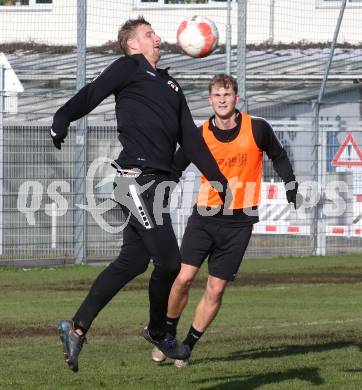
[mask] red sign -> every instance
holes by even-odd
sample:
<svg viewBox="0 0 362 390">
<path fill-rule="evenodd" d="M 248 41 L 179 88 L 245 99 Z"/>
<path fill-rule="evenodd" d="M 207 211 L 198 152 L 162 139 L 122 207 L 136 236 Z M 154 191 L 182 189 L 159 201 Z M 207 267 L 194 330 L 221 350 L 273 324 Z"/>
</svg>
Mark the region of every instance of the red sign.
<svg viewBox="0 0 362 390">
<path fill-rule="evenodd" d="M 353 137 L 351 132 L 349 132 L 346 138 L 334 157 L 332 161 L 332 165 L 337 166 L 345 166 L 349 167 L 356 166 L 362 166 L 362 153 L 357 145 L 355 140 Z"/>
</svg>

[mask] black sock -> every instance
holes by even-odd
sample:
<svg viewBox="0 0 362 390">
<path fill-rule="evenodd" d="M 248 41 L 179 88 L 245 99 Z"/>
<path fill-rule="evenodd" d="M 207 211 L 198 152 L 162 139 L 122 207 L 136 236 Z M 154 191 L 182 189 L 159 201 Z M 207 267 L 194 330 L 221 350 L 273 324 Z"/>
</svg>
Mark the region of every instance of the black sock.
<svg viewBox="0 0 362 390">
<path fill-rule="evenodd" d="M 191 326 L 187 335 L 184 341 L 183 340 L 183 344 L 188 345 L 190 348 L 190 350 L 193 350 L 194 346 L 199 339 L 200 339 L 204 332 L 200 332 L 196 330 L 193 326 Z"/>
<path fill-rule="evenodd" d="M 166 317 L 166 332 L 170 334 L 175 337 L 176 337 L 177 329 L 177 327 L 179 320 L 180 317 L 174 318 L 169 318 L 167 315 Z"/>
</svg>

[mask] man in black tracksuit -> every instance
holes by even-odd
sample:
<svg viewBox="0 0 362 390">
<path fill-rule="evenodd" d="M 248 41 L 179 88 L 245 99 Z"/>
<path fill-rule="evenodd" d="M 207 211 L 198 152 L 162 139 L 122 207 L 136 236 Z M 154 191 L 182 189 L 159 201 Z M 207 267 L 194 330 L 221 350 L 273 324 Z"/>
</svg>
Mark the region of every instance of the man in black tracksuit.
<svg viewBox="0 0 362 390">
<path fill-rule="evenodd" d="M 116 60 L 107 67 L 95 80 L 84 87 L 55 113 L 51 133 L 54 144 L 60 150 L 70 123 L 89 113 L 103 100 L 111 94 L 115 96 L 117 123 L 120 141 L 123 149 L 115 163 L 121 175 L 132 176 L 137 184 L 147 189 L 141 194 L 132 192 L 127 199 L 133 199 L 136 205 L 135 210 L 141 210 L 138 216 L 132 214 L 123 235 L 123 244 L 118 258 L 107 267 L 98 277 L 72 320 L 62 320 L 58 327 L 63 345 L 65 358 L 69 366 L 74 372 L 78 371 L 78 357 L 85 339 L 85 335 L 98 313 L 126 283 L 145 271 L 152 257 L 154 268 L 149 285 L 150 315 L 149 325 L 143 330 L 143 335 L 147 340 L 156 345 L 168 356 L 178 359 L 187 358 L 190 350 L 166 332 L 166 317 L 168 297 L 172 284 L 180 269 L 180 254 L 169 214 L 163 215 L 163 225 L 155 224 L 152 208 L 156 187 L 160 182 L 172 180 L 172 160 L 178 142 L 188 157 L 205 175 L 209 180 L 221 183 L 219 190 L 223 200 L 227 182 L 221 172 L 194 124 L 184 96 L 178 83 L 168 75 L 167 70 L 155 68 L 160 56 L 160 39 L 143 18 L 126 21 L 119 31 L 119 43 L 126 56 Z M 122 180 L 115 183 L 122 186 Z M 163 200 L 167 204 L 167 194 Z"/>
</svg>

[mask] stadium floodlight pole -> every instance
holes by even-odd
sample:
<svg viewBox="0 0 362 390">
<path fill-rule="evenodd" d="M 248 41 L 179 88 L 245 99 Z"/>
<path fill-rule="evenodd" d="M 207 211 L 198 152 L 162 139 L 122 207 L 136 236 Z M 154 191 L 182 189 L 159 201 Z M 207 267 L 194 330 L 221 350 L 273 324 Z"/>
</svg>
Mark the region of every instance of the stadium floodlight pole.
<svg viewBox="0 0 362 390">
<path fill-rule="evenodd" d="M 323 99 L 326 85 L 331 66 L 338 37 L 343 17 L 347 2 L 347 0 L 343 0 L 341 6 L 339 15 L 336 27 L 334 33 L 333 41 L 332 42 L 329 56 L 323 79 L 319 93 L 318 99 L 318 103 L 321 103 Z"/>
<path fill-rule="evenodd" d="M 247 21 L 247 0 L 238 0 L 238 28 L 237 51 L 237 79 L 239 88 L 240 104 L 239 109 L 246 112 L 248 109 L 247 99 L 246 82 L 246 43 Z"/>
<path fill-rule="evenodd" d="M 321 199 L 315 207 L 314 212 L 314 217 L 312 233 L 313 250 L 313 254 L 325 256 L 326 252 L 326 225 L 322 214 L 323 210 L 324 189 L 326 182 L 326 154 L 324 150 L 326 143 L 326 138 L 324 132 L 321 132 L 319 120 L 320 112 L 320 106 L 323 100 L 326 86 L 332 62 L 337 41 L 347 2 L 347 0 L 343 0 L 341 6 L 332 42 L 329 56 L 325 70 L 317 101 L 314 104 L 313 110 L 314 114 L 314 152 L 315 158 L 314 162 L 315 168 L 314 173 L 315 179 L 322 190 Z"/>
<path fill-rule="evenodd" d="M 231 0 L 227 0 L 227 13 L 226 34 L 226 74 L 230 75 L 231 71 L 231 54 L 232 38 L 231 13 L 232 5 Z"/>
<path fill-rule="evenodd" d="M 87 120 L 85 116 L 76 122 L 74 178 L 74 205 L 85 205 L 86 203 L 86 189 L 87 155 Z M 78 91 L 85 85 L 86 81 L 86 26 L 87 0 L 77 0 L 77 89 Z M 86 262 L 87 226 L 87 211 L 79 208 L 75 206 L 73 219 L 74 227 L 74 239 L 75 261 L 78 264 Z"/>
<path fill-rule="evenodd" d="M 4 254 L 3 253 L 3 188 L 4 190 L 3 182 L 4 178 L 3 173 L 3 149 L 4 145 L 3 144 L 4 138 L 3 134 L 4 126 L 4 121 L 3 121 L 5 109 L 5 67 L 0 62 L 0 255 Z"/>
</svg>

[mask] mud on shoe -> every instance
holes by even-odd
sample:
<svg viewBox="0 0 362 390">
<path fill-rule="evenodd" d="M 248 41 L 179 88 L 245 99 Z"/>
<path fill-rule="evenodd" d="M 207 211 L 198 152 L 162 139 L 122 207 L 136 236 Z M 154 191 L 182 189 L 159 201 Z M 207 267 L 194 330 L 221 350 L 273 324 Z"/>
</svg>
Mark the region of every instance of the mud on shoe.
<svg viewBox="0 0 362 390">
<path fill-rule="evenodd" d="M 182 360 L 176 359 L 174 362 L 174 366 L 179 369 L 181 368 L 185 368 L 189 366 L 190 362 L 190 359 L 186 359 Z"/>
<path fill-rule="evenodd" d="M 165 337 L 160 340 L 156 340 L 152 338 L 147 327 L 145 327 L 142 332 L 143 337 L 148 341 L 156 346 L 166 357 L 174 359 L 178 359 L 182 360 L 187 359 L 190 355 L 190 350 L 189 346 L 186 346 L 180 342 L 173 336 L 167 333 Z"/>
<path fill-rule="evenodd" d="M 151 358 L 154 362 L 159 363 L 160 363 L 166 360 L 167 358 L 165 354 L 156 346 L 154 346 L 151 353 Z"/>
<path fill-rule="evenodd" d="M 64 358 L 69 367 L 73 372 L 77 372 L 79 369 L 78 362 L 78 358 L 84 343 L 86 339 L 84 335 L 80 335 L 75 331 L 73 321 L 67 320 L 62 320 L 58 325 L 58 331 L 63 347 Z"/>
</svg>

